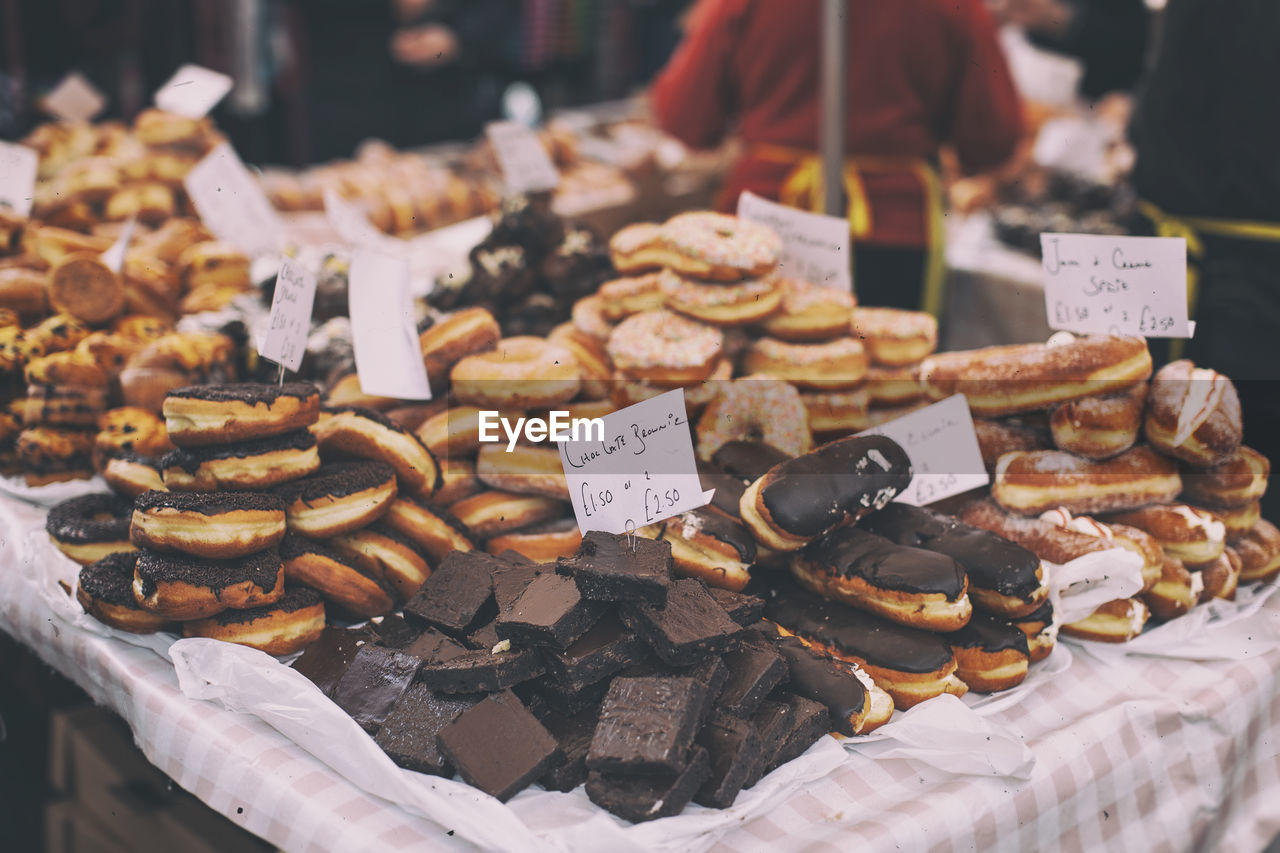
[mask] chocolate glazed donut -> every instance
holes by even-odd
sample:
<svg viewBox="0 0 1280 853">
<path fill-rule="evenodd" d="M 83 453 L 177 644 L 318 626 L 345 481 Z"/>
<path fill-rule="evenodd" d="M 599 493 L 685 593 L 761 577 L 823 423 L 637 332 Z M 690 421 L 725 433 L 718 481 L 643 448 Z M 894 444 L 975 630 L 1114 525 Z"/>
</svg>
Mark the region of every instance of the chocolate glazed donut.
<svg viewBox="0 0 1280 853">
<path fill-rule="evenodd" d="M 975 605 L 988 612 L 1009 618 L 1026 616 L 1041 607 L 1048 599 L 1048 587 L 1044 584 L 1041 560 L 1032 551 L 994 533 L 929 510 L 898 503 L 894 503 L 861 519 L 857 526 L 902 545 L 932 551 L 952 557 L 965 568 L 969 581 L 969 595 Z"/>
<path fill-rule="evenodd" d="M 883 508 L 910 484 L 912 476 L 911 463 L 905 451 L 889 438 L 873 435 L 852 437 L 830 443 L 807 454 L 776 465 L 747 488 L 740 502 L 740 516 L 761 543 L 774 550 L 793 551 L 803 547 L 830 529 L 873 510 Z"/>
</svg>

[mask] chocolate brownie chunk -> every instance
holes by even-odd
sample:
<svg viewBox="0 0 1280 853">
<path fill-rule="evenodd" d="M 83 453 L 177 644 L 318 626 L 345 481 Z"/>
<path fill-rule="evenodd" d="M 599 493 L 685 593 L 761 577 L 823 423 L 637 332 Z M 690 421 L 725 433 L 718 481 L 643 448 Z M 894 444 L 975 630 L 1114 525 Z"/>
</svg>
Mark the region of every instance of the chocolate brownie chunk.
<svg viewBox="0 0 1280 853">
<path fill-rule="evenodd" d="M 408 689 L 422 664 L 421 660 L 396 650 L 366 643 L 359 649 L 350 665 L 334 687 L 331 699 L 369 733 L 376 732 L 396 702 Z"/>
<path fill-rule="evenodd" d="M 707 750 L 710 761 L 710 776 L 693 797 L 698 804 L 714 808 L 726 808 L 731 806 L 751 775 L 756 772 L 764 758 L 760 735 L 750 721 L 717 713 L 698 734 L 695 742 Z"/>
<path fill-rule="evenodd" d="M 763 643 L 743 643 L 740 647 L 725 654 L 723 659 L 728 669 L 729 677 L 717 701 L 717 706 L 727 714 L 738 717 L 749 718 L 771 691 L 785 680 L 788 674 L 788 665 L 779 653 Z"/>
<path fill-rule="evenodd" d="M 536 650 L 527 648 L 495 652 L 485 649 L 471 650 L 448 660 L 438 661 L 424 665 L 419 674 L 420 681 L 435 690 L 450 693 L 496 692 L 537 677 L 543 673 L 544 665 Z"/>
<path fill-rule="evenodd" d="M 759 621 L 763 616 L 765 605 L 765 600 L 758 596 L 740 593 L 716 587 L 709 587 L 708 590 L 712 596 L 732 620 L 743 627 L 748 627 Z"/>
<path fill-rule="evenodd" d="M 704 688 L 692 678 L 668 677 L 615 678 L 602 705 L 600 718 L 587 759 L 588 768 L 608 774 L 676 774 L 682 769 L 702 717 L 707 699 Z"/>
<path fill-rule="evenodd" d="M 328 696 L 347 669 L 361 647 L 375 641 L 376 635 L 368 626 L 354 629 L 326 627 L 318 639 L 306 647 L 302 654 L 292 663 L 292 668 L 311 680 L 321 692 Z"/>
<path fill-rule="evenodd" d="M 558 559 L 557 564 L 559 572 L 572 574 L 585 597 L 597 600 L 622 601 L 637 601 L 659 606 L 664 603 L 670 582 L 672 563 L 671 548 L 668 542 L 588 530 L 584 535 L 578 553 L 573 557 Z"/>
<path fill-rule="evenodd" d="M 563 759 L 555 739 L 510 690 L 490 696 L 464 712 L 440 731 L 437 741 L 440 751 L 455 768 L 465 781 L 504 802 L 536 780 Z"/>
<path fill-rule="evenodd" d="M 690 665 L 708 656 L 726 651 L 742 628 L 729 617 L 700 581 L 695 579 L 684 579 L 671 582 L 665 606 L 657 607 L 647 604 L 630 602 L 620 607 L 619 614 L 625 624 L 641 636 L 664 661 L 673 665 Z"/>
<path fill-rule="evenodd" d="M 490 602 L 493 594 L 492 571 L 482 562 L 469 559 L 470 554 L 455 551 L 449 554 L 420 586 L 417 592 L 403 607 L 406 619 L 419 621 L 456 636 L 465 634 L 469 628 L 483 623 L 476 619 Z"/>
<path fill-rule="evenodd" d="M 599 718 L 599 706 L 592 706 L 575 715 L 569 716 L 548 709 L 540 715 L 539 719 L 556 740 L 564 757 L 564 762 L 544 775 L 539 781 L 549 790 L 568 792 L 585 782 L 588 775 L 586 758 Z"/>
<path fill-rule="evenodd" d="M 410 644 L 422 633 L 421 629 L 408 623 L 401 614 L 392 614 L 385 617 L 379 617 L 369 621 L 378 638 L 378 644 L 387 648 L 402 649 Z"/>
<path fill-rule="evenodd" d="M 418 658 L 425 663 L 432 663 L 450 660 L 466 653 L 468 649 L 436 629 L 428 629 L 408 645 L 404 647 L 403 652 Z"/>
<path fill-rule="evenodd" d="M 435 692 L 420 683 L 410 688 L 395 704 L 375 737 L 375 742 L 400 767 L 422 773 L 445 776 L 451 775 L 453 769 L 438 748 L 437 737 L 440 731 L 455 720 L 461 713 L 477 704 L 485 698 L 482 694 L 444 694 Z"/>
<path fill-rule="evenodd" d="M 706 749 L 695 745 L 684 759 L 683 765 L 676 773 L 659 776 L 622 776 L 591 772 L 586 783 L 586 792 L 591 801 L 621 818 L 636 823 L 679 814 L 710 775 L 710 764 Z"/>
<path fill-rule="evenodd" d="M 510 607 L 499 615 L 496 625 L 497 635 L 503 639 L 565 649 L 590 628 L 604 614 L 607 604 L 583 597 L 573 579 L 555 574 L 544 574 L 536 578 Z"/>
<path fill-rule="evenodd" d="M 648 653 L 645 643 L 624 627 L 614 614 L 606 614 L 589 630 L 563 651 L 544 650 L 543 654 L 549 675 L 560 681 L 588 683 L 601 680 L 624 668 L 641 660 Z"/>
</svg>

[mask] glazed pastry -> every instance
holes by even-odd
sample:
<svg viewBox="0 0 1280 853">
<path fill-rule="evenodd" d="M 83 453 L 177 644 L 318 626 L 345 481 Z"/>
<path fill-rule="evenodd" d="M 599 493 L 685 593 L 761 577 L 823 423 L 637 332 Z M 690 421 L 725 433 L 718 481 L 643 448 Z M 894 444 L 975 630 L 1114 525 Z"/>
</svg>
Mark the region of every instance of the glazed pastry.
<svg viewBox="0 0 1280 853">
<path fill-rule="evenodd" d="M 1096 462 L 1060 451 L 1009 452 L 999 459 L 991 489 L 992 497 L 1009 511 L 1024 515 L 1036 515 L 1059 506 L 1083 514 L 1125 510 L 1174 500 L 1182 487 L 1176 464 L 1148 447 L 1139 446 L 1109 460 Z"/>
<path fill-rule="evenodd" d="M 176 493 L 151 491 L 140 494 L 135 501 L 130 533 L 134 545 L 159 551 L 177 551 L 199 557 L 224 560 L 244 556 L 275 546 L 285 534 L 284 502 L 276 496 L 254 492 Z"/>
<path fill-rule="evenodd" d="M 1167 364 L 1153 378 L 1144 429 L 1148 441 L 1159 450 L 1197 467 L 1211 467 L 1227 461 L 1240 446 L 1243 433 L 1240 404 L 1235 387 L 1227 377 L 1213 370 L 1198 368 L 1187 359 Z"/>
<path fill-rule="evenodd" d="M 276 602 L 284 595 L 284 575 L 280 556 L 273 548 L 239 558 L 224 560 L 208 560 L 185 555 L 144 551 L 138 556 L 133 582 L 134 597 L 143 608 L 168 620 L 184 620 L 206 618 L 228 609 L 242 609 Z"/>
<path fill-rule="evenodd" d="M 111 494 L 91 494 L 66 500 L 51 508 L 46 519 L 46 531 L 57 548 L 77 563 L 87 565 L 119 552 L 133 552 L 137 550 L 129 539 L 130 505 Z"/>
<path fill-rule="evenodd" d="M 221 445 L 181 448 L 166 454 L 160 464 L 164 486 L 171 491 L 212 491 L 263 490 L 310 475 L 321 465 L 315 438 L 308 430 L 301 429 L 287 434 Z"/>
<path fill-rule="evenodd" d="M 169 624 L 168 619 L 142 608 L 135 598 L 132 585 L 138 552 L 130 551 L 112 554 L 82 568 L 78 577 L 76 597 L 85 612 L 109 627 L 133 633 L 144 634 L 165 630 Z"/>
<path fill-rule="evenodd" d="M 1028 672 L 1030 657 L 1027 634 L 1018 627 L 1000 619 L 979 613 L 960 629 L 944 635 L 957 660 L 957 676 L 972 690 L 979 693 L 990 693 L 1009 689 L 1023 682 Z"/>
<path fill-rule="evenodd" d="M 307 427 L 316 422 L 319 409 L 319 393 L 315 386 L 305 383 L 287 383 L 276 385 L 244 383 L 236 385 L 216 385 L 190 386 L 170 391 L 164 401 L 163 410 L 170 439 L 179 447 L 199 447 L 280 435 Z"/>
<path fill-rule="evenodd" d="M 867 686 L 872 680 L 861 668 L 838 659 L 806 644 L 804 640 L 768 621 L 761 621 L 752 627 L 752 634 L 781 655 L 787 663 L 787 689 L 826 706 L 835 731 L 846 736 L 867 733 L 869 717 L 881 715 L 882 709 L 874 709 L 873 686 Z M 888 709 L 891 715 L 893 704 L 891 698 Z"/>
</svg>

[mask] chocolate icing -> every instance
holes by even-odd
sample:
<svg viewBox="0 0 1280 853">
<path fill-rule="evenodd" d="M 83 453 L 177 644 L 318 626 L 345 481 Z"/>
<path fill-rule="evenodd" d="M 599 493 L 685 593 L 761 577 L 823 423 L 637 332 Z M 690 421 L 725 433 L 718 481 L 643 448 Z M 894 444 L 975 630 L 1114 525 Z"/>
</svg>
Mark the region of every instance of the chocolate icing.
<svg viewBox="0 0 1280 853">
<path fill-rule="evenodd" d="M 951 557 L 931 551 L 899 545 L 890 540 L 857 527 L 845 527 L 835 531 L 810 544 L 803 552 L 804 558 L 820 570 L 830 573 L 839 578 L 859 578 L 876 588 L 910 593 L 943 594 L 950 602 L 957 599 L 965 590 L 965 573 L 963 567 Z"/>
<path fill-rule="evenodd" d="M 847 515 L 884 505 L 909 485 L 912 475 L 910 460 L 904 450 L 895 442 L 885 437 L 872 435 L 851 437 L 831 443 L 770 469 L 760 491 L 760 497 L 774 525 L 795 536 L 816 536 L 844 519 Z"/>
<path fill-rule="evenodd" d="M 376 461 L 348 461 L 324 464 L 312 476 L 284 484 L 273 489 L 272 494 L 278 495 L 288 504 L 300 499 L 305 502 L 319 500 L 326 497 L 343 497 L 382 486 L 395 479 L 395 470 L 387 463 Z"/>
<path fill-rule="evenodd" d="M 765 638 L 787 663 L 787 689 L 791 692 L 820 703 L 827 707 L 836 730 L 847 735 L 853 735 L 851 719 L 861 714 L 867 702 L 866 688 L 845 664 L 806 646 L 796 637 L 783 636 L 772 623 L 762 622 L 753 627 L 753 632 Z"/>
<path fill-rule="evenodd" d="M 717 469 L 709 463 L 698 460 L 697 467 L 703 490 L 715 489 L 711 505 L 734 517 L 738 517 L 741 496 L 746 490 L 746 484 L 740 479 Z"/>
<path fill-rule="evenodd" d="M 741 562 L 748 564 L 754 563 L 757 555 L 757 544 L 749 530 L 737 520 L 720 511 L 704 507 L 690 511 L 667 523 L 667 530 L 683 538 L 684 518 L 689 515 L 694 519 L 693 524 L 699 532 L 709 536 L 734 548 Z"/>
<path fill-rule="evenodd" d="M 963 566 L 973 586 L 986 590 L 993 590 L 999 594 L 1029 600 L 1042 584 L 1035 574 L 1041 562 L 1033 552 L 995 534 L 929 510 L 895 503 L 862 519 L 857 526 L 902 545 L 929 550 L 952 557 Z"/>
<path fill-rule="evenodd" d="M 187 512 L 193 512 L 208 516 L 238 511 L 264 511 L 284 512 L 284 501 L 277 496 L 265 493 L 247 492 L 173 492 L 150 490 L 139 495 L 135 500 L 134 510 L 171 509 Z"/>
<path fill-rule="evenodd" d="M 1008 622 L 983 614 L 975 613 L 968 624 L 960 629 L 943 635 L 952 646 L 969 649 L 978 648 L 985 652 L 998 652 L 1013 649 L 1025 655 L 1029 654 L 1027 636 L 1022 630 Z"/>
<path fill-rule="evenodd" d="M 803 638 L 831 647 L 838 653 L 851 655 L 881 668 L 909 673 L 933 673 L 955 662 L 948 643 L 938 634 L 906 627 L 807 592 L 787 579 L 767 594 L 765 616 Z M 796 677 L 793 669 L 792 686 L 794 690 Z"/>
<path fill-rule="evenodd" d="M 170 390 L 168 396 L 194 399 L 217 402 L 244 402 L 251 405 L 259 403 L 270 403 L 281 397 L 290 397 L 304 400 L 313 397 L 319 398 L 319 390 L 314 384 L 302 382 L 292 382 L 279 385 L 262 383 L 217 384 L 188 386 Z"/>
<path fill-rule="evenodd" d="M 138 557 L 138 552 L 120 552 L 111 554 L 81 569 L 78 580 L 80 588 L 91 597 L 107 603 L 132 609 L 141 609 L 134 595 L 132 587 L 134 570 Z"/>
<path fill-rule="evenodd" d="M 315 447 L 317 441 L 310 431 L 303 429 L 281 435 L 234 443 L 195 448 L 177 449 L 164 455 L 160 462 L 161 468 L 180 468 L 193 475 L 203 463 L 213 460 L 234 458 L 247 459 L 268 453 L 291 449 L 304 450 Z"/>
<path fill-rule="evenodd" d="M 713 461 L 719 469 L 748 485 L 769 471 L 773 467 L 791 459 L 790 455 L 779 449 L 766 443 L 755 441 L 736 440 L 725 443 L 713 455 Z"/>
<path fill-rule="evenodd" d="M 273 548 L 241 558 L 228 560 L 202 559 L 183 554 L 142 551 L 137 561 L 136 571 L 144 596 L 153 593 L 158 582 L 174 581 L 211 589 L 219 596 L 223 588 L 248 581 L 263 590 L 274 590 L 282 565 L 279 553 Z"/>
<path fill-rule="evenodd" d="M 125 541 L 129 540 L 130 510 L 127 502 L 110 493 L 103 493 L 79 496 L 65 500 L 50 509 L 46 521 L 46 531 L 55 539 L 62 542 L 81 544 L 104 542 Z M 98 520 L 93 517 L 101 514 L 111 515 L 110 519 Z"/>
<path fill-rule="evenodd" d="M 1010 620 L 1013 624 L 1017 625 L 1033 623 L 1043 623 L 1047 625 L 1052 623 L 1054 614 L 1053 606 L 1051 600 L 1046 600 L 1041 606 L 1031 613 L 1021 618 Z"/>
<path fill-rule="evenodd" d="M 291 613 L 320 604 L 323 600 L 318 592 L 306 586 L 295 586 L 287 589 L 282 598 L 273 603 L 243 610 L 226 610 L 212 618 L 221 626 L 250 623 L 255 620 L 268 617 L 278 612 Z"/>
</svg>

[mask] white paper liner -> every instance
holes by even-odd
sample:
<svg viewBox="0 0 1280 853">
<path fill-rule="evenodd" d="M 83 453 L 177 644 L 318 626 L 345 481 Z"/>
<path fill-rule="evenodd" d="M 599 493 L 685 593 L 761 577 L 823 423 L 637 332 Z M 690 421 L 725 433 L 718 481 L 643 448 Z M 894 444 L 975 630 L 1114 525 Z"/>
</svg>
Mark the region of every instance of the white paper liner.
<svg viewBox="0 0 1280 853">
<path fill-rule="evenodd" d="M 90 479 L 73 480 L 40 486 L 28 486 L 22 475 L 16 476 L 0 476 L 0 493 L 7 495 L 27 503 L 49 508 L 65 500 L 75 497 L 108 491 L 109 487 L 101 477 L 96 475 Z"/>
<path fill-rule="evenodd" d="M 1054 625 L 1078 622 L 1090 615 L 1100 606 L 1108 602 L 1131 597 L 1141 591 L 1143 584 L 1142 571 L 1143 559 L 1135 553 L 1123 548 L 1113 548 L 1103 551 L 1088 553 L 1065 564 L 1043 563 L 1054 609 Z"/>
</svg>

